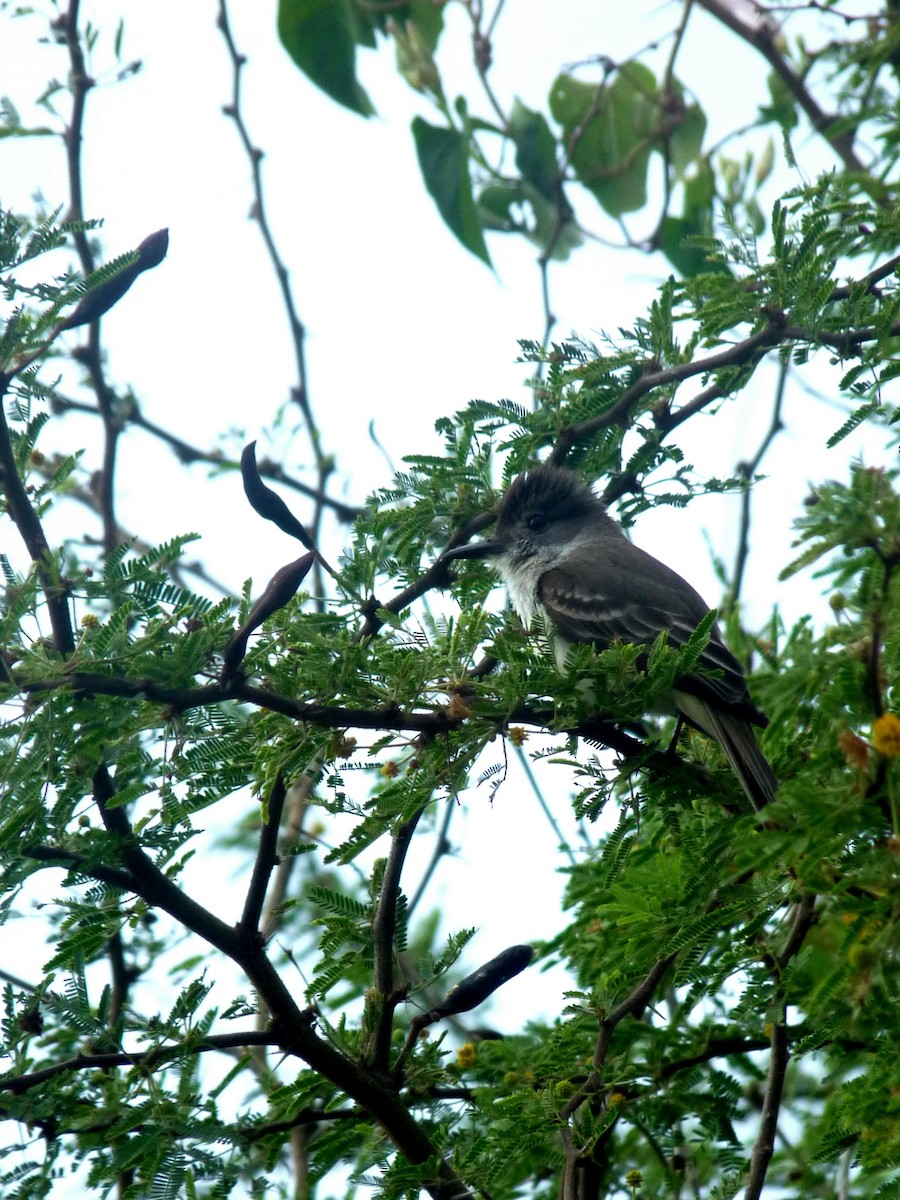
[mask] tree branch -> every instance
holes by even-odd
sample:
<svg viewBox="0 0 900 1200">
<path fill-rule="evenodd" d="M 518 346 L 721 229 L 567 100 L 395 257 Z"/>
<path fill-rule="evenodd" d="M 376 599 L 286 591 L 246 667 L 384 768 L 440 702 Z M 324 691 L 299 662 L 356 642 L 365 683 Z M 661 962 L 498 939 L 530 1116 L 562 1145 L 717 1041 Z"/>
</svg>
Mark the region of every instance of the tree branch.
<svg viewBox="0 0 900 1200">
<path fill-rule="evenodd" d="M 758 18 L 755 24 L 751 25 L 742 20 L 733 6 L 726 0 L 697 0 L 702 7 L 760 54 L 769 64 L 785 85 L 816 131 L 823 136 L 841 160 L 848 171 L 863 176 L 868 174 L 867 168 L 857 156 L 853 146 L 853 134 L 835 127 L 839 121 L 839 116 L 825 113 L 809 91 L 801 77 L 797 74 L 778 49 L 776 43 L 777 27 L 770 21 L 763 5 L 753 5 Z"/>
<path fill-rule="evenodd" d="M 783 1005 L 778 1020 L 772 1023 L 770 1045 L 770 1060 L 759 1130 L 752 1151 L 745 1200 L 759 1200 L 765 1184 L 766 1173 L 774 1151 L 775 1139 L 787 1067 L 790 1058 L 785 1020 L 785 1009 Z"/>
<path fill-rule="evenodd" d="M 160 1046 L 145 1051 L 80 1054 L 36 1071 L 21 1075 L 0 1077 L 0 1091 L 9 1091 L 18 1095 L 36 1087 L 41 1087 L 59 1075 L 96 1069 L 105 1071 L 120 1067 L 134 1067 L 142 1065 L 149 1069 L 180 1058 L 187 1054 L 197 1054 L 256 1045 L 278 1045 L 278 1040 L 272 1032 L 245 1031 L 245 1032 L 209 1036 L 198 1042 L 187 1042 L 173 1046 Z"/>
<path fill-rule="evenodd" d="M 781 978 L 786 967 L 800 950 L 807 935 L 816 921 L 816 897 L 814 893 L 805 893 L 794 907 L 789 931 L 783 948 L 776 955 L 766 955 L 766 961 L 776 977 L 776 994 L 780 1001 L 778 1019 L 771 1024 L 770 1043 L 770 1060 L 759 1128 L 751 1155 L 750 1166 L 744 1200 L 760 1200 L 774 1149 L 783 1090 L 790 1057 L 784 994 Z"/>
<path fill-rule="evenodd" d="M 286 792 L 283 776 L 279 771 L 268 800 L 266 818 L 261 827 L 256 858 L 241 917 L 238 927 L 238 936 L 244 941 L 260 937 L 259 923 L 271 874 L 277 862 L 277 845 Z"/>
<path fill-rule="evenodd" d="M 66 590 L 36 511 L 32 505 L 17 466 L 10 429 L 7 422 L 4 402 L 9 384 L 9 376 L 0 375 L 0 480 L 8 511 L 24 543 L 33 563 L 45 598 L 56 650 L 66 658 L 74 652 L 75 639 Z"/>
<path fill-rule="evenodd" d="M 320 431 L 311 406 L 305 357 L 305 328 L 298 314 L 290 282 L 289 273 L 276 244 L 266 210 L 261 167 L 263 153 L 252 141 L 241 108 L 241 75 L 247 59 L 238 50 L 231 30 L 226 0 L 219 0 L 217 23 L 226 45 L 232 67 L 232 99 L 223 111 L 233 121 L 250 166 L 254 199 L 251 215 L 258 225 L 279 286 L 283 308 L 287 316 L 294 352 L 297 380 L 290 396 L 300 409 L 317 470 L 317 495 L 324 496 L 327 479 L 334 469 L 334 459 L 323 450 Z M 322 507 L 317 501 L 312 520 L 308 523 L 313 542 L 318 543 L 321 525 Z M 324 610 L 324 586 L 320 565 L 315 565 L 316 595 L 323 597 L 319 608 Z"/>
<path fill-rule="evenodd" d="M 87 369 L 98 403 L 104 430 L 103 460 L 97 489 L 103 526 L 103 544 L 108 554 L 117 545 L 118 523 L 116 518 L 114 481 L 117 447 L 121 426 L 115 415 L 115 397 L 105 378 L 100 342 L 100 324 L 98 319 L 89 324 L 88 345 L 75 354 Z M 65 133 L 65 141 L 70 197 L 69 219 L 78 222 L 85 220 L 81 166 L 81 152 L 87 92 L 95 85 L 87 72 L 84 51 L 78 26 L 80 0 L 71 0 L 62 20 L 70 63 L 70 87 L 73 98 L 72 112 Z M 76 231 L 73 235 L 84 275 L 88 276 L 94 269 L 96 263 L 85 231 Z"/>
<path fill-rule="evenodd" d="M 399 1150 L 414 1164 L 436 1161 L 437 1178 L 424 1185 L 435 1200 L 470 1200 L 470 1193 L 449 1165 L 440 1156 L 424 1129 L 415 1121 L 392 1088 L 316 1034 L 313 1028 L 314 1012 L 300 1009 L 257 939 L 243 942 L 236 931 L 191 899 L 162 874 L 137 843 L 124 809 L 109 807 L 115 791 L 106 768 L 101 766 L 94 776 L 94 797 L 106 828 L 117 839 L 120 856 L 133 877 L 133 891 L 226 954 L 242 968 L 265 1001 L 273 1018 L 273 1034 L 282 1050 L 296 1055 L 362 1106 L 384 1125 Z"/>
<path fill-rule="evenodd" d="M 425 810 L 423 805 L 407 821 L 400 823 L 392 835 L 390 852 L 385 869 L 378 901 L 373 920 L 374 984 L 380 996 L 381 1011 L 370 1049 L 369 1063 L 376 1071 L 386 1071 L 389 1064 L 389 1053 L 394 1011 L 399 998 L 394 990 L 394 953 L 401 874 L 414 832 Z"/>
<path fill-rule="evenodd" d="M 751 483 L 777 434 L 783 430 L 782 411 L 786 384 L 790 366 L 785 360 L 780 367 L 773 408 L 769 426 L 753 457 L 739 464 L 738 470 L 745 482 L 741 497 L 741 513 L 738 545 L 730 593 L 726 605 L 731 609 L 739 602 L 749 551 L 749 538 L 751 519 Z"/>
</svg>

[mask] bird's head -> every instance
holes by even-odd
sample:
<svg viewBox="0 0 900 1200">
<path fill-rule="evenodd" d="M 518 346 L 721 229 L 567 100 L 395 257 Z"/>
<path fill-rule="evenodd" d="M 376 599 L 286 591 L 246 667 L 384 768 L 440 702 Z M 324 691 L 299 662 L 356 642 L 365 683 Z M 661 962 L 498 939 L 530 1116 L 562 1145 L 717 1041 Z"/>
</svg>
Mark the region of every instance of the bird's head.
<svg viewBox="0 0 900 1200">
<path fill-rule="evenodd" d="M 577 475 L 563 468 L 540 465 L 517 477 L 504 494 L 499 504 L 493 537 L 456 548 L 445 553 L 444 559 L 479 558 L 501 558 L 520 562 L 535 558 L 550 563 L 564 549 L 578 539 L 584 528 L 586 518 L 606 517 L 603 505 Z"/>
</svg>

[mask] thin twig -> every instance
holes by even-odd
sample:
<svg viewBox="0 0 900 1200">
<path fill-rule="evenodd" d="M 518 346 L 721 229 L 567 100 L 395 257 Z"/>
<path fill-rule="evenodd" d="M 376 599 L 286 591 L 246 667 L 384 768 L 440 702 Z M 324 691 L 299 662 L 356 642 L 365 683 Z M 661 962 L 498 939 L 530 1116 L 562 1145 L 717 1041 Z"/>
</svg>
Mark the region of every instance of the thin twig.
<svg viewBox="0 0 900 1200">
<path fill-rule="evenodd" d="M 320 431 L 310 402 L 305 352 L 306 329 L 299 316 L 293 294 L 288 269 L 281 256 L 267 214 L 261 170 L 263 152 L 252 140 L 241 107 L 242 71 L 247 59 L 238 49 L 231 30 L 226 0 L 219 0 L 217 23 L 226 45 L 232 66 L 232 99 L 223 111 L 233 121 L 250 166 L 254 200 L 251 214 L 258 225 L 278 283 L 283 307 L 288 319 L 297 375 L 290 395 L 300 409 L 317 471 L 317 494 L 324 497 L 327 479 L 334 469 L 333 458 L 323 450 Z M 318 544 L 323 506 L 316 502 L 312 519 L 307 523 L 313 540 Z M 321 599 L 318 606 L 324 611 L 324 582 L 319 563 L 314 566 L 315 592 Z"/>
<path fill-rule="evenodd" d="M 411 915 L 422 898 L 441 858 L 448 853 L 451 848 L 448 838 L 449 826 L 458 802 L 452 798 L 447 801 L 444 816 L 437 833 L 434 850 L 427 866 L 408 905 L 408 914 Z"/>
<path fill-rule="evenodd" d="M 738 544 L 732 581 L 727 603 L 729 610 L 737 605 L 740 599 L 745 570 L 749 554 L 749 539 L 751 520 L 751 485 L 762 461 L 779 432 L 783 431 L 782 413 L 786 384 L 790 368 L 789 360 L 783 360 L 780 367 L 771 419 L 768 428 L 753 457 L 739 464 L 738 470 L 744 481 L 741 497 L 741 513 Z"/>
<path fill-rule="evenodd" d="M 298 314 L 289 280 L 289 272 L 279 252 L 268 218 L 264 196 L 261 166 L 263 153 L 252 140 L 241 109 L 241 75 L 247 59 L 238 49 L 232 34 L 226 1 L 219 0 L 217 23 L 226 45 L 232 66 L 232 97 L 224 112 L 233 122 L 250 165 L 254 202 L 252 214 L 258 225 L 279 285 L 283 306 L 288 319 L 294 351 L 297 382 L 293 395 L 303 413 L 307 434 L 317 467 L 322 469 L 324 457 L 317 424 L 309 404 L 305 355 L 305 327 Z"/>
<path fill-rule="evenodd" d="M 564 852 L 572 866 L 575 866 L 577 861 L 573 852 L 549 806 L 538 784 L 530 763 L 522 746 L 516 745 L 515 751 L 523 770 L 545 818 L 556 836 L 558 845 Z"/>
<path fill-rule="evenodd" d="M 282 841 L 284 847 L 290 847 L 299 840 L 303 832 L 303 821 L 322 760 L 322 754 L 320 750 L 312 758 L 300 778 L 293 781 L 288 789 L 287 799 L 289 813 Z M 276 933 L 280 922 L 282 906 L 286 898 L 289 881 L 300 858 L 294 854 L 285 852 L 278 863 L 261 924 L 263 940 L 267 943 Z"/>
</svg>

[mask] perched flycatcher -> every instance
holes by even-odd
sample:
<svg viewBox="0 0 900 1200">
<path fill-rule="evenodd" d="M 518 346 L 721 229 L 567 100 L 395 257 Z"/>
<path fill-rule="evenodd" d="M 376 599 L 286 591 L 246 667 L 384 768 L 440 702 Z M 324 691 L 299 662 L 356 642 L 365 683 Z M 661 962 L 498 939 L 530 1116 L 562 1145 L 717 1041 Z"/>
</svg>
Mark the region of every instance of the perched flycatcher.
<svg viewBox="0 0 900 1200">
<path fill-rule="evenodd" d="M 453 549 L 444 558 L 488 557 L 505 582 L 512 603 L 527 628 L 540 612 L 554 633 L 556 657 L 562 669 L 572 643 L 588 643 L 605 650 L 615 642 L 650 645 L 663 630 L 674 649 L 683 647 L 710 610 L 698 593 L 674 571 L 629 541 L 588 486 L 569 470 L 540 465 L 515 479 L 500 502 L 493 539 Z M 725 646 L 716 624 L 698 662 L 699 671 L 678 677 L 672 691 L 673 703 L 684 719 L 720 743 L 751 804 L 758 810 L 775 798 L 778 783 L 756 740 L 753 725 L 765 727 L 769 720 L 751 701 L 741 665 Z"/>
</svg>

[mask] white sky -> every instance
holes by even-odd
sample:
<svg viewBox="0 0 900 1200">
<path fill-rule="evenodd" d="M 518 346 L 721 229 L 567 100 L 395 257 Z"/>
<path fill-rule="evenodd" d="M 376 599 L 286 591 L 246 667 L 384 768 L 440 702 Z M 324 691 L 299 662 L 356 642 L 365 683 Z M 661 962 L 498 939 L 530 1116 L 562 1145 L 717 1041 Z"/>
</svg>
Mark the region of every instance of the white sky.
<svg viewBox="0 0 900 1200">
<path fill-rule="evenodd" d="M 245 119 L 265 154 L 264 177 L 270 219 L 306 326 L 310 396 L 327 449 L 338 457 L 341 491 L 354 503 L 389 478 L 388 466 L 366 435 L 370 419 L 397 466 L 404 453 L 434 450 L 433 420 L 476 397 L 526 399 L 516 339 L 541 337 L 543 321 L 536 251 L 518 242 L 489 236 L 495 274 L 461 248 L 444 227 L 420 180 L 408 125 L 415 112 L 437 121 L 428 103 L 396 77 L 390 52 L 362 52 L 359 69 L 380 116 L 367 121 L 340 109 L 306 82 L 276 41 L 274 5 L 243 2 L 230 11 L 236 42 L 250 59 L 243 77 Z M 210 449 L 223 429 L 240 429 L 243 441 L 262 436 L 294 381 L 285 319 L 250 209 L 249 171 L 233 127 L 220 111 L 231 95 L 231 71 L 211 0 L 122 4 L 97 1 L 82 10 L 101 30 L 91 67 L 100 84 L 88 97 L 84 170 L 86 215 L 104 218 L 108 257 L 125 251 L 161 225 L 171 229 L 166 263 L 144 275 L 102 323 L 112 379 L 131 383 L 148 418 Z M 480 925 L 470 962 L 485 961 L 505 946 L 556 931 L 560 887 L 551 835 L 525 787 L 510 781 L 489 809 L 486 789 L 460 813 L 451 833 L 460 850 L 443 872 L 449 926 Z M 236 474 L 210 485 L 204 467 L 183 468 L 150 438 L 136 431 L 121 442 L 121 523 L 155 542 L 192 528 L 204 534 L 196 553 L 235 588 L 252 575 L 258 592 L 274 570 L 297 552 L 289 540 L 249 512 Z M 589 0 L 509 0 L 497 31 L 492 84 L 506 107 L 516 95 L 539 109 L 560 66 L 600 53 L 622 60 L 670 29 L 678 9 L 646 0 L 608 6 Z M 790 617 L 810 608 L 810 582 L 776 584 L 809 480 L 846 476 L 846 462 L 864 448 L 861 434 L 828 453 L 823 443 L 842 418 L 796 390 L 786 412 L 788 427 L 765 462 L 747 596 L 752 620 L 762 622 L 776 600 Z M 590 339 L 640 317 L 669 268 L 667 262 L 589 244 L 551 274 L 557 339 L 575 330 Z M 692 18 L 678 74 L 697 92 L 710 120 L 707 143 L 751 119 L 764 95 L 764 71 L 745 48 L 698 12 Z M 668 510 L 640 519 L 636 541 L 671 562 L 676 545 L 679 568 L 713 604 L 718 594 L 706 543 L 732 561 L 736 503 L 703 499 L 681 514 Z M 0 89 L 11 97 L 26 123 L 46 120 L 30 106 L 49 78 L 67 74 L 65 48 L 35 44 L 45 27 L 37 17 L 14 18 L 0 12 Z M 728 474 L 738 459 L 752 453 L 769 419 L 773 370 L 722 419 L 697 421 L 690 448 L 711 474 Z M 56 139 L 23 142 L 0 141 L 0 199 L 24 210 L 38 188 L 50 207 L 66 200 L 63 152 Z M 451 5 L 440 60 L 450 94 L 473 85 L 463 12 Z M 534 1011 L 535 981 L 529 975 L 503 989 L 503 1024 L 512 1028 Z M 120 11 L 126 14 L 123 60 L 143 59 L 144 70 L 123 84 L 113 84 L 112 38 Z M 97 442 L 93 425 L 70 417 L 62 428 L 69 449 Z M 313 480 L 303 433 L 294 437 L 285 468 Z M 808 177 L 829 162 L 802 134 L 795 146 Z M 618 240 L 617 228 L 595 210 L 590 225 L 607 239 Z M 783 170 L 767 193 L 765 204 L 799 178 Z M 823 368 L 816 382 L 831 388 L 837 379 Z M 330 559 L 340 548 L 336 539 L 322 549 Z M 0 546 L 19 555 L 4 530 Z M 879 449 L 867 448 L 867 461 L 879 463 Z M 285 494 L 302 520 L 302 501 Z M 558 1008 L 554 983 L 547 1005 Z"/>
</svg>

